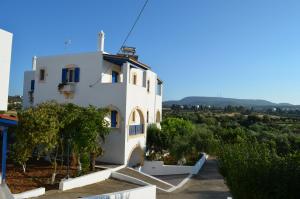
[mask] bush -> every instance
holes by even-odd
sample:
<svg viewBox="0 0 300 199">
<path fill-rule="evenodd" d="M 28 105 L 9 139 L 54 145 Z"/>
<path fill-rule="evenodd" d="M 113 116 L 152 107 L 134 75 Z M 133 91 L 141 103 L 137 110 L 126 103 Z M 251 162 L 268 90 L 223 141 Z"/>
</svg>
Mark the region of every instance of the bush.
<svg viewBox="0 0 300 199">
<path fill-rule="evenodd" d="M 275 152 L 270 150 L 266 145 L 255 143 L 239 143 L 241 144 L 227 145 L 221 147 L 218 154 L 219 162 L 219 168 L 221 173 L 224 177 L 227 184 L 234 198 L 252 199 L 253 198 L 263 199 L 272 198 L 299 198 L 300 194 L 299 190 L 300 184 L 300 153 L 298 153 L 284 157 L 277 156 Z"/>
</svg>

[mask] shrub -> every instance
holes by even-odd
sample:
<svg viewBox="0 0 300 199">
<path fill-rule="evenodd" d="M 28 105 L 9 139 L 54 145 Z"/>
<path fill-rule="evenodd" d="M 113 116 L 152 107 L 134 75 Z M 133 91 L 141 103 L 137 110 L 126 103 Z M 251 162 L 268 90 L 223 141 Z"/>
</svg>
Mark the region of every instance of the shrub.
<svg viewBox="0 0 300 199">
<path fill-rule="evenodd" d="M 219 166 L 220 171 L 224 178 L 234 198 L 252 199 L 253 198 L 263 199 L 272 198 L 299 198 L 300 194 L 299 190 L 300 184 L 300 153 L 298 153 L 284 157 L 277 156 L 275 152 L 270 150 L 266 145 L 255 143 L 240 143 L 238 144 L 222 146 L 218 152 Z"/>
</svg>

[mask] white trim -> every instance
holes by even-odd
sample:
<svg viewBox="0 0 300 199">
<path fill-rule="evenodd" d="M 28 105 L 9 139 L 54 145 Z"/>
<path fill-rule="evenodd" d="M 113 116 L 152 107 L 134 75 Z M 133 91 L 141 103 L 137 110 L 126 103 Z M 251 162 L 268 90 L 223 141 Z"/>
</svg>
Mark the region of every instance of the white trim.
<svg viewBox="0 0 300 199">
<path fill-rule="evenodd" d="M 43 187 L 35 189 L 29 191 L 21 192 L 23 193 L 13 194 L 14 199 L 22 199 L 36 197 L 41 196 L 45 194 L 45 188 Z"/>
</svg>

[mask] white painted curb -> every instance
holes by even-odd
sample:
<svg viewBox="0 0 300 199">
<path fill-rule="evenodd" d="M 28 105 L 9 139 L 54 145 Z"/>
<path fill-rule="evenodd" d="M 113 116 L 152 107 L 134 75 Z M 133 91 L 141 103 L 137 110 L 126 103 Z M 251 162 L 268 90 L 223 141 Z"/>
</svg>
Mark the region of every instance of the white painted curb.
<svg viewBox="0 0 300 199">
<path fill-rule="evenodd" d="M 45 189 L 43 186 L 42 188 L 32 189 L 34 190 L 26 191 L 21 193 L 15 194 L 13 194 L 14 199 L 22 199 L 36 197 L 40 196 L 45 194 Z"/>
</svg>

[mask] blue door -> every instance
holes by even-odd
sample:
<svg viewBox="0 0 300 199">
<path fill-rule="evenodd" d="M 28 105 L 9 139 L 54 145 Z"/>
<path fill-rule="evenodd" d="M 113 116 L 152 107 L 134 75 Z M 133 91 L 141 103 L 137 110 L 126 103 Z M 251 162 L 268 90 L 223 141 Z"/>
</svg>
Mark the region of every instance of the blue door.
<svg viewBox="0 0 300 199">
<path fill-rule="evenodd" d="M 117 125 L 117 111 L 111 111 L 111 127 L 116 127 Z"/>
<path fill-rule="evenodd" d="M 118 81 L 118 72 L 112 71 L 112 83 L 117 83 Z"/>
</svg>

